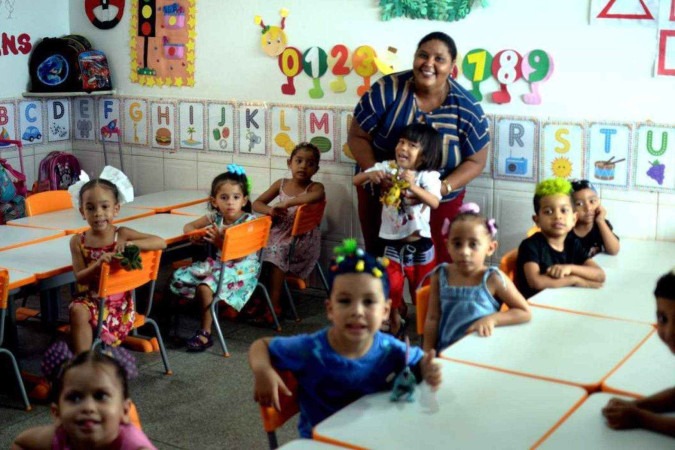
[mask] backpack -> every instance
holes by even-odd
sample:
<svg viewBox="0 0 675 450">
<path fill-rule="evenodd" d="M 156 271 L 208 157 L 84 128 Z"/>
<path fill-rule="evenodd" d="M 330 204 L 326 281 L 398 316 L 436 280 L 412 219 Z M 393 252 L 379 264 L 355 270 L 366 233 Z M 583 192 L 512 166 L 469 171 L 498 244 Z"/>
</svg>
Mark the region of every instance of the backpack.
<svg viewBox="0 0 675 450">
<path fill-rule="evenodd" d="M 52 151 L 40 162 L 38 179 L 37 184 L 37 192 L 41 192 L 51 190 L 64 190 L 79 180 L 80 168 L 79 162 L 73 154 L 59 151 Z"/>
<path fill-rule="evenodd" d="M 0 202 L 10 202 L 16 195 L 27 196 L 26 178 L 24 174 L 16 170 L 4 159 L 0 159 Z"/>
<path fill-rule="evenodd" d="M 25 215 L 25 197 L 17 195 L 11 201 L 7 202 L 0 202 L 0 224 L 4 225 L 8 221 L 24 217 Z"/>
<path fill-rule="evenodd" d="M 112 89 L 112 85 L 110 75 L 110 71 L 106 57 L 102 51 L 96 50 L 81 52 L 78 57 L 82 83 L 82 90 L 89 92 L 100 90 L 108 90 Z"/>
</svg>

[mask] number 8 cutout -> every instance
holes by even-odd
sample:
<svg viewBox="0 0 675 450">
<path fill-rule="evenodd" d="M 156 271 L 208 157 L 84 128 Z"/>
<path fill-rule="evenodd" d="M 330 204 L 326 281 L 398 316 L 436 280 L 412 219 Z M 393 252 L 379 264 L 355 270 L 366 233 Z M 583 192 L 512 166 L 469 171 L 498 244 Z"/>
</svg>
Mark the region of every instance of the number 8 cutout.
<svg viewBox="0 0 675 450">
<path fill-rule="evenodd" d="M 500 86 L 500 90 L 496 92 L 492 93 L 492 102 L 499 104 L 509 103 L 512 97 L 508 91 L 508 85 L 512 84 L 522 77 L 522 72 L 521 67 L 522 57 L 517 51 L 508 49 L 501 51 L 494 56 L 492 63 L 492 73 L 494 77 L 498 82 Z"/>
<path fill-rule="evenodd" d="M 538 90 L 539 84 L 549 79 L 553 72 L 554 68 L 553 60 L 551 56 L 543 50 L 537 49 L 526 54 L 522 61 L 522 71 L 523 77 L 530 85 L 531 92 L 523 95 L 522 98 L 524 103 L 533 105 L 537 105 L 541 104 L 541 97 Z"/>
</svg>

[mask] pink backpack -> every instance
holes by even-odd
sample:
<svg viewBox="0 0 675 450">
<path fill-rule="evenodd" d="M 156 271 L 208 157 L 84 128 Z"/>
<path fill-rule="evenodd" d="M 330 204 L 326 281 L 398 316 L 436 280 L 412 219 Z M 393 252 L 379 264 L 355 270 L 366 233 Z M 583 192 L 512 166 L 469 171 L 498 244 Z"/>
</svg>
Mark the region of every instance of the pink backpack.
<svg viewBox="0 0 675 450">
<path fill-rule="evenodd" d="M 67 152 L 55 151 L 51 151 L 40 163 L 37 190 L 39 192 L 51 190 L 64 190 L 79 180 L 80 168 L 79 160 L 72 154 Z"/>
</svg>

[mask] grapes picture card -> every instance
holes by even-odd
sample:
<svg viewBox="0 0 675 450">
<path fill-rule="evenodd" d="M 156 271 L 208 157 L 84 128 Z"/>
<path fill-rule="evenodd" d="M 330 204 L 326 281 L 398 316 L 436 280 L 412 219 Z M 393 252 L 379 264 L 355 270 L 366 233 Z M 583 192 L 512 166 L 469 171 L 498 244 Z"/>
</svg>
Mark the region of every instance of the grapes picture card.
<svg viewBox="0 0 675 450">
<path fill-rule="evenodd" d="M 643 189 L 655 191 L 670 191 L 675 190 L 675 127 L 650 124 L 640 124 L 637 129 L 637 139 L 634 163 L 634 186 L 638 189 Z"/>
</svg>

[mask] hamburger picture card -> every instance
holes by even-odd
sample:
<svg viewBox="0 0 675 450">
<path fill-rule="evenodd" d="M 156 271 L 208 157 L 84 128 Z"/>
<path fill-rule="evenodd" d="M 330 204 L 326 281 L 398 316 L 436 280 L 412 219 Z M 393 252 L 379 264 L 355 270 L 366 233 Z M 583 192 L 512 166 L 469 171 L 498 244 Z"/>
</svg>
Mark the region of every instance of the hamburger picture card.
<svg viewBox="0 0 675 450">
<path fill-rule="evenodd" d="M 176 119 L 175 115 L 176 109 L 175 103 L 167 102 L 152 102 L 150 106 L 150 113 L 149 111 L 151 126 L 151 147 L 163 150 L 175 150 L 176 146 L 176 138 L 175 134 L 176 124 Z"/>
</svg>

